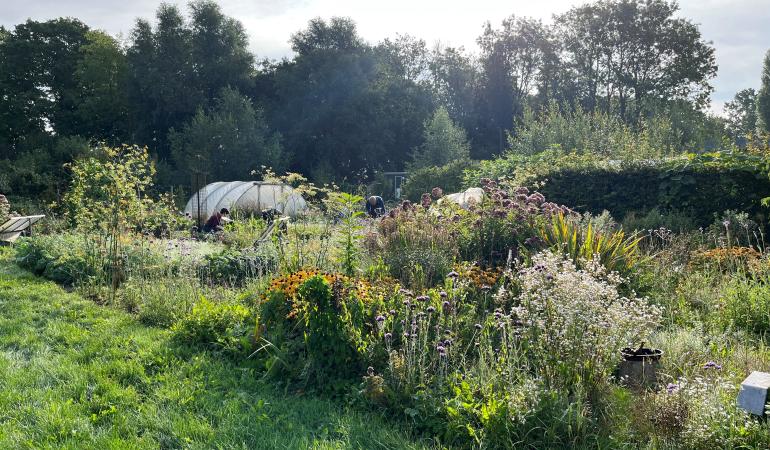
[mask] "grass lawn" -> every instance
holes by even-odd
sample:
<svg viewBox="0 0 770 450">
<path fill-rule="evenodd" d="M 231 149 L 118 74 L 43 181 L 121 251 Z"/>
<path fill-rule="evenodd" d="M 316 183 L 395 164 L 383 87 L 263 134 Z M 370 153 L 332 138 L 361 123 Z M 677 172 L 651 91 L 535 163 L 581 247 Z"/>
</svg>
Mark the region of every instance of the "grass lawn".
<svg viewBox="0 0 770 450">
<path fill-rule="evenodd" d="M 252 449 L 365 448 L 425 448 L 392 424 L 368 413 L 348 409 L 328 400 L 282 394 L 261 381 L 253 369 L 210 353 L 175 346 L 170 340 L 170 332 L 141 325 L 128 314 L 108 307 L 99 306 L 72 293 L 68 293 L 52 282 L 41 280 L 16 267 L 0 248 L 0 448 L 99 448 L 248 448 Z"/>
</svg>

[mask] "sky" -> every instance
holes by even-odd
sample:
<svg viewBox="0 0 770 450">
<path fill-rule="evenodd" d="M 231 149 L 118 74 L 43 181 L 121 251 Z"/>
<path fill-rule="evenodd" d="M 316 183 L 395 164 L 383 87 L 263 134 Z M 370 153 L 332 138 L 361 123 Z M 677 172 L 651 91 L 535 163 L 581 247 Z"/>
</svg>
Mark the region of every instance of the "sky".
<svg viewBox="0 0 770 450">
<path fill-rule="evenodd" d="M 241 21 L 249 35 L 251 50 L 260 58 L 279 59 L 292 54 L 288 41 L 291 34 L 303 28 L 313 17 L 347 16 L 356 21 L 360 35 L 372 43 L 400 34 L 407 34 L 424 39 L 431 46 L 437 43 L 462 47 L 477 53 L 476 39 L 481 33 L 483 24 L 489 20 L 495 27 L 510 14 L 540 18 L 549 23 L 553 14 L 563 12 L 584 1 L 578 0 L 320 0 L 218 0 L 225 13 Z M 724 103 L 732 99 L 737 91 L 748 87 L 759 88 L 762 58 L 770 46 L 770 0 L 680 0 L 680 15 L 700 25 L 702 37 L 714 44 L 719 72 L 713 81 L 712 112 L 721 113 Z M 43 20 L 64 16 L 76 17 L 90 26 L 124 38 L 128 36 L 136 18 L 153 18 L 160 0 L 0 0 L 0 24 L 9 27 L 28 19 Z M 187 0 L 166 0 L 186 8 Z"/>
</svg>

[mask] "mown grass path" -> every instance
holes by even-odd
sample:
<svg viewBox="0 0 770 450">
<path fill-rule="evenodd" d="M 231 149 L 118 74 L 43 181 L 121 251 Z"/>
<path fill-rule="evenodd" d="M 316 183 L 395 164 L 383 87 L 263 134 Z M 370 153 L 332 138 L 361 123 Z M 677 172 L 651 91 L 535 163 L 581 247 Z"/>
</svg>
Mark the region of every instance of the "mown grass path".
<svg viewBox="0 0 770 450">
<path fill-rule="evenodd" d="M 143 326 L 126 313 L 107 307 L 100 306 L 22 271 L 11 262 L 7 253 L 0 252 L 0 449 L 35 448 L 105 449 L 112 448 L 245 448 L 253 449 L 364 448 L 422 448 L 396 427 L 375 416 L 345 408 L 329 400 L 281 394 L 260 381 L 253 370 L 209 353 L 173 346 L 168 331 Z"/>
</svg>

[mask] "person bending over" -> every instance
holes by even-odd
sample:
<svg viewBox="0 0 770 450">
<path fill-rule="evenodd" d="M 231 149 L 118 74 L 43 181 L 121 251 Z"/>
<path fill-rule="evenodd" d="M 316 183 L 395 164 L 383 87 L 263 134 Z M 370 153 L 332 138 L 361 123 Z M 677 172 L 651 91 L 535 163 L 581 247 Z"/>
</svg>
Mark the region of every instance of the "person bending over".
<svg viewBox="0 0 770 450">
<path fill-rule="evenodd" d="M 203 227 L 203 231 L 207 233 L 217 232 L 222 230 L 225 224 L 231 221 L 229 217 L 230 214 L 228 208 L 222 208 L 220 211 L 212 215 L 206 222 Z"/>
<path fill-rule="evenodd" d="M 386 212 L 384 202 L 381 196 L 370 196 L 366 204 L 366 211 L 369 217 L 374 218 L 383 216 Z"/>
</svg>

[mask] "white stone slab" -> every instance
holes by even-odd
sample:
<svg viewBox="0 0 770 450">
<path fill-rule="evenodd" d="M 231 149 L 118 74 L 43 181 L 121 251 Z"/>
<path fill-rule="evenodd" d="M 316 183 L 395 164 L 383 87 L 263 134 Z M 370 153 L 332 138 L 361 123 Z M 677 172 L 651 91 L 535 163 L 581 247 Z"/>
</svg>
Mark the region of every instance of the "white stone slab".
<svg viewBox="0 0 770 450">
<path fill-rule="evenodd" d="M 741 388 L 738 397 L 738 406 L 750 413 L 761 416 L 765 414 L 765 406 L 768 400 L 768 391 L 770 391 L 770 373 L 754 371 L 741 383 Z"/>
</svg>

